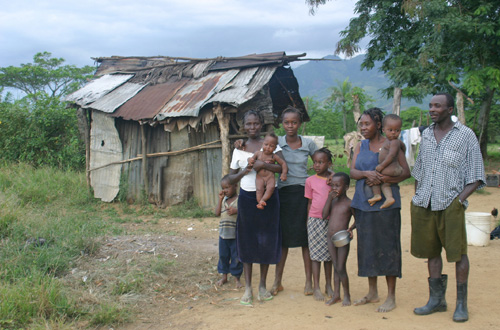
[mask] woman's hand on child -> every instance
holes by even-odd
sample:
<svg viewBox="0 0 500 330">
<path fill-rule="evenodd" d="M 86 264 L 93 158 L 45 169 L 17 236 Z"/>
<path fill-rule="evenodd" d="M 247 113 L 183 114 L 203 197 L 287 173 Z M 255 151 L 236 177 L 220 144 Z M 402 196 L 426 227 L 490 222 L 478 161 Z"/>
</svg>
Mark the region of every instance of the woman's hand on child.
<svg viewBox="0 0 500 330">
<path fill-rule="evenodd" d="M 378 185 L 382 183 L 382 179 L 381 181 L 382 176 L 381 174 L 375 171 L 367 171 L 365 172 L 366 182 L 368 186 Z"/>
<path fill-rule="evenodd" d="M 264 168 L 264 167 L 266 163 L 260 160 L 254 160 L 252 168 L 256 171 L 258 171 L 263 168 Z"/>
</svg>

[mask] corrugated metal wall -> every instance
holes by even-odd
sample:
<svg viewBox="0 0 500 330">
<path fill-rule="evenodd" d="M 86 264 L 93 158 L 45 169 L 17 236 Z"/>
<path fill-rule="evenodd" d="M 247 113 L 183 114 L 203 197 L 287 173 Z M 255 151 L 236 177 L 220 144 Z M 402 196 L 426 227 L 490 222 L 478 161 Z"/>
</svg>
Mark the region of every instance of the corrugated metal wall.
<svg viewBox="0 0 500 330">
<path fill-rule="evenodd" d="M 203 207 L 215 207 L 220 186 L 220 181 L 222 169 L 220 148 L 189 152 L 184 154 L 169 157 L 165 156 L 148 158 L 148 175 L 149 183 L 148 196 L 149 202 L 164 206 L 179 204 L 194 196 Z M 205 132 L 191 130 L 189 133 L 187 128 L 180 131 L 175 130 L 171 133 L 165 131 L 162 124 L 155 127 L 145 126 L 148 143 L 147 153 L 154 153 L 179 150 L 220 139 L 216 121 L 212 124 L 207 125 Z M 122 141 L 124 159 L 133 158 L 142 153 L 140 125 L 133 121 L 127 121 L 117 118 L 116 125 Z M 143 183 L 141 170 L 142 164 L 141 160 L 123 164 L 122 173 L 122 187 L 124 179 L 128 190 L 127 199 L 131 202 L 139 200 L 141 196 Z"/>
</svg>

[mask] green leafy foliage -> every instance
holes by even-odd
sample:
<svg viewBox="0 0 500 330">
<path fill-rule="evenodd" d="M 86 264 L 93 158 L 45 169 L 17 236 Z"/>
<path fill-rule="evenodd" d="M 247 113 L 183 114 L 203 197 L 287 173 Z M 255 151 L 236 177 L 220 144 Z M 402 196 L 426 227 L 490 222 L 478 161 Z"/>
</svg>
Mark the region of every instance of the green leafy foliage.
<svg viewBox="0 0 500 330">
<path fill-rule="evenodd" d="M 79 135 L 75 110 L 68 108 L 56 97 L 49 96 L 41 91 L 36 98 L 26 98 L 13 102 L 5 101 L 0 103 L 0 151 L 0 159 L 8 161 L 23 161 L 36 166 L 47 165 L 63 168 L 82 169 L 85 163 L 85 153 L 84 145 Z"/>
</svg>

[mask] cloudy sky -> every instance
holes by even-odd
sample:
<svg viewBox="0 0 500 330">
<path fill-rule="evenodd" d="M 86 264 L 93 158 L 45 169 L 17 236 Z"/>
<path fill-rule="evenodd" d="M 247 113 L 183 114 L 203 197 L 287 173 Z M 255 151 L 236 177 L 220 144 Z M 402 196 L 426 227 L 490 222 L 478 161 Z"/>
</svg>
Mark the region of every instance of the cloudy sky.
<svg viewBox="0 0 500 330">
<path fill-rule="evenodd" d="M 340 31 L 346 27 L 353 16 L 354 1 L 344 0 L 332 0 L 319 8 L 314 16 L 309 14 L 309 9 L 304 0 L 152 0 L 145 1 L 128 0 L 18 0 L 1 2 L 0 11 L 0 67 L 32 62 L 34 53 L 45 51 L 51 52 L 54 57 L 63 57 L 67 63 L 79 66 L 94 65 L 92 57 L 125 56 L 171 56 L 205 58 L 220 56 L 236 56 L 277 51 L 285 51 L 289 54 L 307 53 L 307 57 L 318 58 L 333 53 Z"/>
</svg>

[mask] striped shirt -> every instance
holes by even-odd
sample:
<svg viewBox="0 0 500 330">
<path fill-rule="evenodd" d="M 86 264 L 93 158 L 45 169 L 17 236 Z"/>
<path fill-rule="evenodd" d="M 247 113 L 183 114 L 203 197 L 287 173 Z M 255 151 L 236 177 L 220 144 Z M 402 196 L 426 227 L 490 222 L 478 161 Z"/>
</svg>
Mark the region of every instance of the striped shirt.
<svg viewBox="0 0 500 330">
<path fill-rule="evenodd" d="M 472 130 L 457 121 L 454 126 L 441 140 L 438 144 L 435 138 L 434 131 L 435 123 L 423 131 L 421 144 L 412 175 L 418 183 L 415 195 L 412 200 L 414 205 L 426 208 L 430 206 L 432 211 L 445 210 L 463 190 L 466 185 L 480 181 L 479 189 L 485 186 L 485 174 L 483 161 L 478 141 Z M 467 201 L 462 201 L 466 208 L 468 204 Z"/>
</svg>

